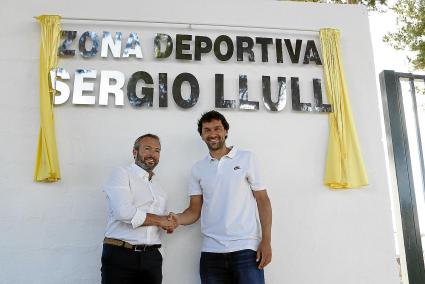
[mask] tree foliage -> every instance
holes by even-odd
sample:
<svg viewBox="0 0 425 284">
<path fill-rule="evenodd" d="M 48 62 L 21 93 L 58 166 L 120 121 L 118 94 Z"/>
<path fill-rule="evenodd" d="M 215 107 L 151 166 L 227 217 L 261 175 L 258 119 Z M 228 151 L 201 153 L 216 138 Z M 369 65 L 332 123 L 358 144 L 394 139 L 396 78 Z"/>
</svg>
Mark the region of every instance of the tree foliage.
<svg viewBox="0 0 425 284">
<path fill-rule="evenodd" d="M 414 56 L 408 56 L 409 61 L 416 69 L 425 70 L 425 0 L 400 0 L 391 8 L 397 15 L 397 23 L 398 29 L 396 32 L 387 34 L 384 38 L 384 41 L 388 43 L 397 50 L 407 50 L 412 52 Z"/>
<path fill-rule="evenodd" d="M 387 1 L 388 0 L 377 0 L 379 1 L 373 0 L 333 0 L 330 2 L 334 3 L 347 4 L 361 4 L 366 6 L 370 9 L 374 10 L 379 9 L 383 7 L 386 7 Z"/>
<path fill-rule="evenodd" d="M 386 9 L 387 7 L 387 1 L 389 0 L 293 0 L 291 1 L 306 2 L 315 2 L 324 3 L 345 4 L 359 4 L 367 6 L 370 10 L 376 10 L 381 11 Z"/>
<path fill-rule="evenodd" d="M 407 56 L 410 63 L 416 70 L 425 70 L 425 0 L 396 0 L 397 2 L 389 8 L 397 14 L 397 29 L 395 32 L 389 33 L 384 37 L 384 42 L 386 42 L 395 49 L 407 51 L 411 53 L 411 55 Z M 390 0 L 296 0 L 294 1 L 315 2 L 320 2 L 340 4 L 361 4 L 367 6 L 371 10 L 385 12 L 389 6 L 387 2 L 393 2 Z"/>
</svg>

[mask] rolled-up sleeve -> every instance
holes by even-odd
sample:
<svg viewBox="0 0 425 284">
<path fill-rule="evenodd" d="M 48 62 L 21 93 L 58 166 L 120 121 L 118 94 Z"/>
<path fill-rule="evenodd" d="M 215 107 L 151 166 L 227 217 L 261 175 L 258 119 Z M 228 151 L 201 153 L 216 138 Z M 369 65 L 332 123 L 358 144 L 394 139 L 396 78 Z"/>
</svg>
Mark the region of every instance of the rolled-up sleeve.
<svg viewBox="0 0 425 284">
<path fill-rule="evenodd" d="M 135 228 L 141 226 L 145 222 L 146 216 L 146 212 L 134 206 L 133 198 L 130 190 L 129 181 L 129 177 L 126 171 L 122 168 L 117 168 L 113 172 L 103 188 L 103 190 L 107 196 L 113 218 L 117 220 L 130 224 Z"/>
<path fill-rule="evenodd" d="M 139 209 L 136 209 L 136 213 L 131 220 L 132 227 L 135 228 L 136 228 L 143 225 L 146 219 L 147 213 Z"/>
</svg>

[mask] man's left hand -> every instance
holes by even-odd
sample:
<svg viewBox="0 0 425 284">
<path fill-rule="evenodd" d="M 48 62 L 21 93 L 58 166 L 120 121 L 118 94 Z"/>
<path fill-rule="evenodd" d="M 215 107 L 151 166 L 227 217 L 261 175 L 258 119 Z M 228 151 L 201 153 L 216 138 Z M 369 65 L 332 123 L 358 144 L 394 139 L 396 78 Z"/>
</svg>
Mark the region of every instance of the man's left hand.
<svg viewBox="0 0 425 284">
<path fill-rule="evenodd" d="M 257 250 L 257 254 L 256 261 L 259 262 L 258 268 L 261 269 L 262 269 L 270 263 L 272 259 L 272 251 L 271 247 L 270 242 L 265 241 L 261 241 L 261 242 Z"/>
</svg>

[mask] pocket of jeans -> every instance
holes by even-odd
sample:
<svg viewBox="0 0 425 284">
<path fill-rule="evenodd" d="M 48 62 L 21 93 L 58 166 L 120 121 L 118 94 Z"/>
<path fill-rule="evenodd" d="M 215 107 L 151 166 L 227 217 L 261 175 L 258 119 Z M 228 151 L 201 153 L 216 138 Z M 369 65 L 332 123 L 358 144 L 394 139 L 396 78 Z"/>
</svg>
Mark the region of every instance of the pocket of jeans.
<svg viewBox="0 0 425 284">
<path fill-rule="evenodd" d="M 256 256 L 256 251 L 249 249 L 244 249 L 246 250 L 242 250 L 237 252 L 237 256 L 250 257 L 255 258 Z"/>
<path fill-rule="evenodd" d="M 257 267 L 256 256 L 256 251 L 250 250 L 242 250 L 244 251 L 239 251 L 234 257 L 234 262 L 238 267 L 242 269 L 252 267 L 252 268 L 256 268 Z"/>
</svg>

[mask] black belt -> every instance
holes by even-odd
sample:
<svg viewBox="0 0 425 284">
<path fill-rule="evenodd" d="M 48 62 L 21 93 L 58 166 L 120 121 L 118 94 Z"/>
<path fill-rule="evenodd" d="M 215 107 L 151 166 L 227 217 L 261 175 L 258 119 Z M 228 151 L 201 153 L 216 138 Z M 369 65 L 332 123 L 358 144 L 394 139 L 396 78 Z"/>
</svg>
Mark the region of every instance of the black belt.
<svg viewBox="0 0 425 284">
<path fill-rule="evenodd" d="M 158 249 L 162 246 L 160 244 L 156 244 L 152 245 L 141 244 L 133 245 L 127 242 L 121 240 L 109 238 L 105 237 L 103 243 L 106 244 L 122 247 L 138 252 L 141 251 L 151 251 L 157 249 Z"/>
</svg>

